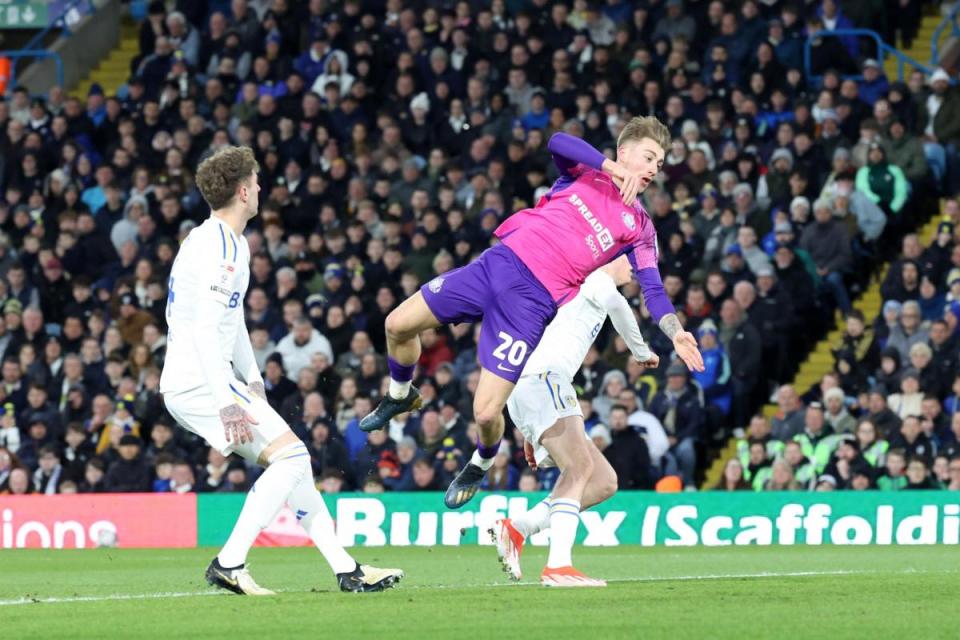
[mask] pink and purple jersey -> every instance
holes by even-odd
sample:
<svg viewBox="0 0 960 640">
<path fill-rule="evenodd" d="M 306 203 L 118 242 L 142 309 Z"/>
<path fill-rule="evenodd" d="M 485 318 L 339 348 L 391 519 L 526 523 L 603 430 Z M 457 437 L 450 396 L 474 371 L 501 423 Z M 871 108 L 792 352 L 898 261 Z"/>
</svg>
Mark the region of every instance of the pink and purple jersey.
<svg viewBox="0 0 960 640">
<path fill-rule="evenodd" d="M 544 286 L 558 305 L 572 299 L 587 276 L 598 268 L 626 253 L 642 287 L 647 305 L 656 320 L 674 310 L 663 290 L 657 265 L 658 255 L 656 232 L 652 221 L 638 201 L 632 206 L 625 205 L 612 178 L 597 168 L 602 164 L 603 156 L 583 141 L 564 134 L 555 134 L 549 144 L 562 175 L 535 207 L 517 212 L 496 228 L 495 235 L 514 252 Z M 571 158 L 579 161 L 571 165 Z"/>
</svg>

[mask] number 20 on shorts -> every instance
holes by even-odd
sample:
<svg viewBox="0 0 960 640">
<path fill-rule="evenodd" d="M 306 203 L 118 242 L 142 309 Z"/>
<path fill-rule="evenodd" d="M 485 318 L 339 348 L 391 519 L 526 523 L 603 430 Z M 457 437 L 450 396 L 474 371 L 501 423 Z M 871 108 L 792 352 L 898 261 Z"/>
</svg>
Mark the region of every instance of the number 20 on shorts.
<svg viewBox="0 0 960 640">
<path fill-rule="evenodd" d="M 515 340 L 512 336 L 502 331 L 497 334 L 500 341 L 499 345 L 493 352 L 493 356 L 500 360 L 505 360 L 514 366 L 518 366 L 523 362 L 527 352 L 528 346 L 523 340 Z"/>
</svg>

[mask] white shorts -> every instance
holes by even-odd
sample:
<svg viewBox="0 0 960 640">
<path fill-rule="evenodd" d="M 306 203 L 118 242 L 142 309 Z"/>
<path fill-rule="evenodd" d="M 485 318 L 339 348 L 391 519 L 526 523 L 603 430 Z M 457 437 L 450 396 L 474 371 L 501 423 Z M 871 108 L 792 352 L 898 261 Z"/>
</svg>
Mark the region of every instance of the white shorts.
<svg viewBox="0 0 960 640">
<path fill-rule="evenodd" d="M 261 452 L 278 437 L 290 430 L 289 426 L 266 401 L 250 393 L 245 384 L 234 379 L 231 384 L 235 399 L 258 423 L 250 426 L 254 437 L 252 442 L 237 444 L 227 441 L 214 396 L 204 387 L 186 392 L 168 392 L 163 394 L 164 403 L 168 411 L 181 426 L 203 438 L 206 442 L 226 456 L 235 453 L 248 460 L 256 462 Z"/>
<path fill-rule="evenodd" d="M 549 453 L 540 443 L 541 436 L 562 418 L 573 416 L 583 416 L 576 394 L 570 381 L 553 372 L 548 372 L 540 374 L 524 375 L 519 379 L 507 402 L 509 415 L 526 440 L 534 445 L 534 453 L 538 466 L 545 467 L 555 466 L 555 462 L 550 458 Z"/>
</svg>

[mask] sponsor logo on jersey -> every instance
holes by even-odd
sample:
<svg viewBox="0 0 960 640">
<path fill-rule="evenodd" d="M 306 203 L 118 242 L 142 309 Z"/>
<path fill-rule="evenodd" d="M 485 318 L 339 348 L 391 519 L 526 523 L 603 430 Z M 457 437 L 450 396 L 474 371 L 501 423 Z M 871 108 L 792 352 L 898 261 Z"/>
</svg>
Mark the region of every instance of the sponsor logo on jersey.
<svg viewBox="0 0 960 640">
<path fill-rule="evenodd" d="M 444 279 L 442 276 L 438 276 L 430 281 L 428 285 L 429 290 L 433 293 L 439 293 L 444 283 Z"/>
<path fill-rule="evenodd" d="M 227 296 L 231 296 L 231 291 L 222 287 L 216 285 L 210 286 L 210 290 Z"/>
<path fill-rule="evenodd" d="M 593 235 L 589 234 L 585 236 L 585 241 L 590 249 L 594 259 L 597 260 L 600 256 L 600 252 L 597 246 Z"/>
<path fill-rule="evenodd" d="M 578 211 L 594 231 L 601 251 L 606 251 L 612 247 L 614 243 L 612 235 L 608 228 L 603 225 L 577 194 L 571 194 L 568 201 L 576 207 Z"/>
<path fill-rule="evenodd" d="M 621 217 L 625 225 L 628 229 L 632 231 L 636 229 L 636 221 L 634 216 L 630 213 L 626 211 L 621 212 Z"/>
</svg>

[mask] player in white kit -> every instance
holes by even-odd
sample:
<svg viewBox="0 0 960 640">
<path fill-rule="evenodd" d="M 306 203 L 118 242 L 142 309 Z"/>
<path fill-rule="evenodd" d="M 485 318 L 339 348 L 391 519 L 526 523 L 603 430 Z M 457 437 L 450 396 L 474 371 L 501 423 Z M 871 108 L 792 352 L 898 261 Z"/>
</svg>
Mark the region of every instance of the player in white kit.
<svg viewBox="0 0 960 640">
<path fill-rule="evenodd" d="M 541 583 L 547 586 L 572 587 L 606 586 L 605 581 L 588 577 L 572 567 L 571 553 L 582 511 L 609 498 L 617 489 L 617 474 L 601 453 L 585 435 L 583 415 L 571 382 L 609 314 L 616 331 L 623 337 L 634 357 L 649 369 L 658 366 L 659 359 L 644 342 L 629 304 L 616 288 L 631 280 L 632 270 L 627 258 L 623 256 L 587 276 L 575 299 L 560 308 L 523 370 L 522 375 L 508 400 L 507 406 L 511 419 L 524 436 L 527 459 L 533 468 L 555 466 L 560 468 L 561 474 L 550 495 L 518 519 L 500 519 L 487 531 L 496 545 L 503 568 L 515 581 L 521 578 L 520 555 L 525 538 L 544 529 L 550 528 L 550 549 L 547 565 L 541 575 Z"/>
<path fill-rule="evenodd" d="M 173 265 L 168 285 L 167 321 L 169 326 L 167 352 L 159 386 L 167 409 L 180 425 L 200 436 L 226 456 L 232 453 L 267 467 L 251 489 L 228 541 L 206 571 L 207 582 L 241 595 L 273 595 L 272 591 L 258 586 L 245 566 L 247 554 L 261 530 L 271 523 L 286 502 L 296 512 L 297 518 L 336 574 L 341 591 L 379 591 L 392 586 L 403 577 L 403 571 L 358 565 L 338 541 L 331 516 L 315 484 L 308 450 L 267 402 L 263 382 L 244 321 L 244 299 L 249 281 L 250 252 L 243 234 L 247 221 L 257 215 L 259 200 L 258 165 L 250 148 L 224 147 L 199 164 L 196 183 L 213 214 L 185 238 Z"/>
</svg>

